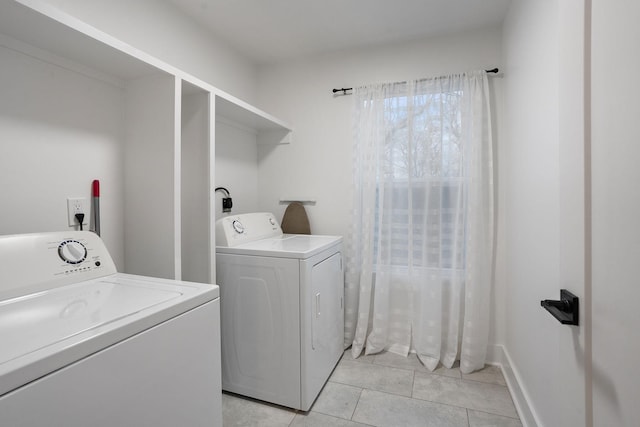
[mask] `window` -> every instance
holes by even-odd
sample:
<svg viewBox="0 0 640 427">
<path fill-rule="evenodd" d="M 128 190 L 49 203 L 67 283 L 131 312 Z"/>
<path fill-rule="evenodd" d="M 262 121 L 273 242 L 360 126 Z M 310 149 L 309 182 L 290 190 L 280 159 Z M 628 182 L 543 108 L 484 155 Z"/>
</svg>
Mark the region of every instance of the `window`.
<svg viewBox="0 0 640 427">
<path fill-rule="evenodd" d="M 378 171 L 378 177 L 375 240 L 375 258 L 377 263 L 388 263 L 392 266 L 405 267 L 409 266 L 445 269 L 461 269 L 464 263 L 464 160 L 462 142 L 462 128 L 460 106 L 463 93 L 459 90 L 454 91 L 426 93 L 410 96 L 404 95 L 384 99 L 384 116 L 385 126 L 384 161 Z"/>
</svg>

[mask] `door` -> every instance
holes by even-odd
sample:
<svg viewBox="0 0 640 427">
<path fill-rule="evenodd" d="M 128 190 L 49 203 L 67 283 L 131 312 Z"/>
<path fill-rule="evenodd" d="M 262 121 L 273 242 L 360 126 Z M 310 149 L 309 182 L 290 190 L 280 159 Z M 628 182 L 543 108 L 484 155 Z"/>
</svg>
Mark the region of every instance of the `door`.
<svg viewBox="0 0 640 427">
<path fill-rule="evenodd" d="M 640 339 L 640 282 L 638 272 L 640 261 L 640 104 L 640 86 L 637 81 L 640 67 L 640 2 L 619 0 L 593 0 L 592 19 L 592 204 L 592 349 L 593 426 L 640 426 L 640 406 L 638 402 Z"/>
<path fill-rule="evenodd" d="M 588 362 L 590 352 L 588 338 L 589 333 L 588 310 L 584 309 L 589 305 L 587 278 L 586 245 L 585 228 L 587 219 L 586 192 L 588 188 L 585 157 L 588 142 L 585 138 L 586 109 L 585 104 L 585 72 L 587 65 L 585 55 L 585 31 L 586 5 L 584 1 L 557 1 L 559 24 L 558 93 L 559 171 L 558 182 L 559 206 L 558 289 L 547 299 L 560 299 L 560 289 L 566 289 L 579 297 L 580 326 L 570 326 L 556 323 L 556 333 L 557 363 L 553 363 L 549 374 L 556 397 L 557 426 L 584 426 L 587 419 L 587 391 L 586 374 L 589 370 Z"/>
</svg>

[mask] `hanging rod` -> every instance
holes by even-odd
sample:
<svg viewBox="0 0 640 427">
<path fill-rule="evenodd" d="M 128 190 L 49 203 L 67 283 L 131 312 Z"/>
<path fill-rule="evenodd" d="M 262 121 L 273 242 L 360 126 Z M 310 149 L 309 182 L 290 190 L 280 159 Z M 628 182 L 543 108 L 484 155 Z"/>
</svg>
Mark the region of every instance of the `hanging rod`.
<svg viewBox="0 0 640 427">
<path fill-rule="evenodd" d="M 354 88 L 341 88 L 339 89 L 335 88 L 332 90 L 334 94 L 338 92 L 344 92 L 341 94 L 346 95 L 348 94 L 346 92 L 351 90 Z"/>
<path fill-rule="evenodd" d="M 332 91 L 334 94 L 338 92 L 342 92 L 342 95 L 348 95 L 347 92 L 353 90 L 353 88 L 339 88 L 341 89 L 334 88 Z M 486 73 L 497 73 L 499 72 L 499 68 L 492 68 L 494 69 L 485 70 Z"/>
</svg>

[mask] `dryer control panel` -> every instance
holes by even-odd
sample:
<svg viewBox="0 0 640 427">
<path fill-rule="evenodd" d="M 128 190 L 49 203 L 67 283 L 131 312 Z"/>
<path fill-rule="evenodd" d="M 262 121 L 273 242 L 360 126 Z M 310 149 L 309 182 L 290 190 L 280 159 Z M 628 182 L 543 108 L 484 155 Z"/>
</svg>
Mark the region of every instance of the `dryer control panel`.
<svg viewBox="0 0 640 427">
<path fill-rule="evenodd" d="M 279 236 L 283 234 L 281 227 L 273 214 L 262 212 L 260 213 L 251 213 L 238 215 L 234 215 L 222 218 L 216 221 L 216 246 L 232 247 L 262 239 Z"/>
</svg>

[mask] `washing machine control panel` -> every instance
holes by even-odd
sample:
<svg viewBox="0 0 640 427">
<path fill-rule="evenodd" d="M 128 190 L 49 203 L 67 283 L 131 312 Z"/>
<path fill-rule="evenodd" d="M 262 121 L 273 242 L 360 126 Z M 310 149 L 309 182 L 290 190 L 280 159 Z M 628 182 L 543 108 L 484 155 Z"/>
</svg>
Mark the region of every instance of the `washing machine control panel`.
<svg viewBox="0 0 640 427">
<path fill-rule="evenodd" d="M 68 232 L 58 232 L 0 236 L 0 258 L 7 271 L 3 271 L 4 280 L 0 285 L 0 294 L 4 291 L 17 289 L 44 283 L 53 283 L 57 286 L 93 279 L 116 273 L 116 267 L 102 239 L 93 232 L 85 231 L 72 231 Z"/>
<path fill-rule="evenodd" d="M 258 240 L 283 235 L 282 230 L 274 215 L 270 213 L 250 213 L 225 217 L 216 221 L 216 246 L 232 247 Z"/>
<path fill-rule="evenodd" d="M 61 242 L 58 247 L 58 254 L 62 260 L 69 264 L 78 264 L 84 261 L 87 257 L 87 249 L 84 244 L 76 240 L 69 239 Z"/>
</svg>

